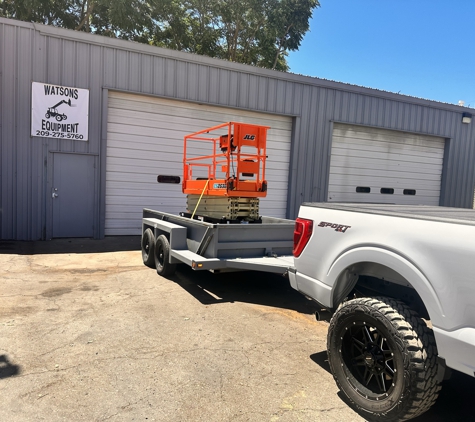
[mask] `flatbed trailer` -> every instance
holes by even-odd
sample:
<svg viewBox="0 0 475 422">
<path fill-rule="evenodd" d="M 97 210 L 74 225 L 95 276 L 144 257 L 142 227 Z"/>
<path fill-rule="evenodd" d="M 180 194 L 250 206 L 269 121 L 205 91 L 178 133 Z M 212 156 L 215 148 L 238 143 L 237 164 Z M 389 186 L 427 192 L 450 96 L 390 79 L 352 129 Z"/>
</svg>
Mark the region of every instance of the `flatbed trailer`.
<svg viewBox="0 0 475 422">
<path fill-rule="evenodd" d="M 194 270 L 208 270 L 214 272 L 249 270 L 286 274 L 293 265 L 294 259 L 292 253 L 295 222 L 291 220 L 262 216 L 259 223 L 243 224 L 214 223 L 205 221 L 199 217 L 191 218 L 187 216 L 171 214 L 144 208 L 142 223 L 142 255 L 144 264 L 152 268 L 156 268 L 159 275 L 168 276 L 173 274 L 177 264 L 182 263 L 188 265 Z"/>
</svg>

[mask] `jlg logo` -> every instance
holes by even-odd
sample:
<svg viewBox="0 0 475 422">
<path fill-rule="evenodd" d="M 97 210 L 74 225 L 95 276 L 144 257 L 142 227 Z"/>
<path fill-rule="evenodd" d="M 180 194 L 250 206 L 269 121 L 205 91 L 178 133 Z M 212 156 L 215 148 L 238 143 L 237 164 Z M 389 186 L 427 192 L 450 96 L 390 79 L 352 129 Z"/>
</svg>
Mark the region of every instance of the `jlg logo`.
<svg viewBox="0 0 475 422">
<path fill-rule="evenodd" d="M 252 135 L 248 134 L 246 135 L 245 135 L 243 139 L 246 140 L 255 140 L 255 135 Z"/>
</svg>

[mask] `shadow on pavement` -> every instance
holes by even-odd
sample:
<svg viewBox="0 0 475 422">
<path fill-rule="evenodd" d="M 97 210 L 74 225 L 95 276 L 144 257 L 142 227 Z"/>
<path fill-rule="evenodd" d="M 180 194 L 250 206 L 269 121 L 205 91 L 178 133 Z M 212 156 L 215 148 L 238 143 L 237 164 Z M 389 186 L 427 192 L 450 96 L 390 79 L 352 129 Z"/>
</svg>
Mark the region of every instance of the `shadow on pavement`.
<svg viewBox="0 0 475 422">
<path fill-rule="evenodd" d="M 327 372 L 331 374 L 330 366 L 329 365 L 328 358 L 326 350 L 319 352 L 311 355 L 310 357 L 312 360 L 314 362 Z"/>
<path fill-rule="evenodd" d="M 74 238 L 56 239 L 45 241 L 0 241 L 0 254 L 10 254 L 26 255 L 49 254 L 92 253 L 97 253 L 112 252 L 141 250 L 141 245 L 140 236 L 110 236 L 103 239 L 98 240 L 87 238 Z"/>
<path fill-rule="evenodd" d="M 186 265 L 180 265 L 175 275 L 169 278 L 176 283 L 203 304 L 208 305 L 237 302 L 250 303 L 292 310 L 305 314 L 314 314 L 318 306 L 296 291 L 290 286 L 288 278 L 277 274 L 249 271 L 214 274 L 207 271 L 194 271 Z"/>
<path fill-rule="evenodd" d="M 20 367 L 11 363 L 6 355 L 0 355 L 0 379 L 2 379 L 12 377 L 19 374 L 20 372 Z"/>
</svg>

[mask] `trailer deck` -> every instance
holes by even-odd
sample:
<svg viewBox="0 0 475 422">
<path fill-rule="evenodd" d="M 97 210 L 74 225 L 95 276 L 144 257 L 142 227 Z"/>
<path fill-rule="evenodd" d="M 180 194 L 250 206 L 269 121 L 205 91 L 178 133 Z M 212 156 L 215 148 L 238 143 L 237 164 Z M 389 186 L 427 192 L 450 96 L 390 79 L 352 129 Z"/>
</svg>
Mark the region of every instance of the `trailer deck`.
<svg viewBox="0 0 475 422">
<path fill-rule="evenodd" d="M 226 271 L 251 270 L 262 271 L 285 274 L 293 265 L 293 236 L 295 221 L 270 217 L 262 217 L 260 224 L 234 224 L 212 223 L 201 221 L 199 216 L 193 219 L 185 217 L 148 209 L 144 209 L 142 223 L 143 239 L 148 228 L 153 232 L 153 241 L 145 244 L 158 243 L 158 238 L 164 235 L 169 244 L 162 247 L 155 258 L 166 264 L 185 263 L 195 270 Z M 165 256 L 159 256 L 162 252 Z"/>
</svg>

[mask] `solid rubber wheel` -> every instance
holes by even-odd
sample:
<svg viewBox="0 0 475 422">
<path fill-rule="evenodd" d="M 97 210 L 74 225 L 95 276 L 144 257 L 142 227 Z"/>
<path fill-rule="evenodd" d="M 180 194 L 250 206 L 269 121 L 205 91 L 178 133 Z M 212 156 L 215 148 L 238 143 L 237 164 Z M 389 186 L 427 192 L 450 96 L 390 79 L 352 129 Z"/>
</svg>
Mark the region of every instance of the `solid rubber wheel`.
<svg viewBox="0 0 475 422">
<path fill-rule="evenodd" d="M 144 231 L 142 235 L 141 243 L 142 255 L 143 263 L 147 266 L 151 268 L 155 268 L 155 240 L 153 231 L 149 228 Z"/>
<path fill-rule="evenodd" d="M 402 421 L 413 418 L 427 411 L 437 399 L 440 388 L 437 378 L 437 350 L 433 333 L 416 313 L 403 303 L 386 297 L 358 298 L 343 303 L 332 317 L 329 328 L 327 340 L 327 349 L 329 362 L 335 381 L 354 409 L 368 420 L 391 422 Z"/>
<path fill-rule="evenodd" d="M 156 241 L 155 248 L 155 263 L 156 269 L 158 274 L 165 277 L 171 275 L 175 272 L 176 268 L 176 264 L 171 264 L 169 261 L 170 251 L 170 247 L 168 239 L 165 235 L 159 235 Z"/>
</svg>

